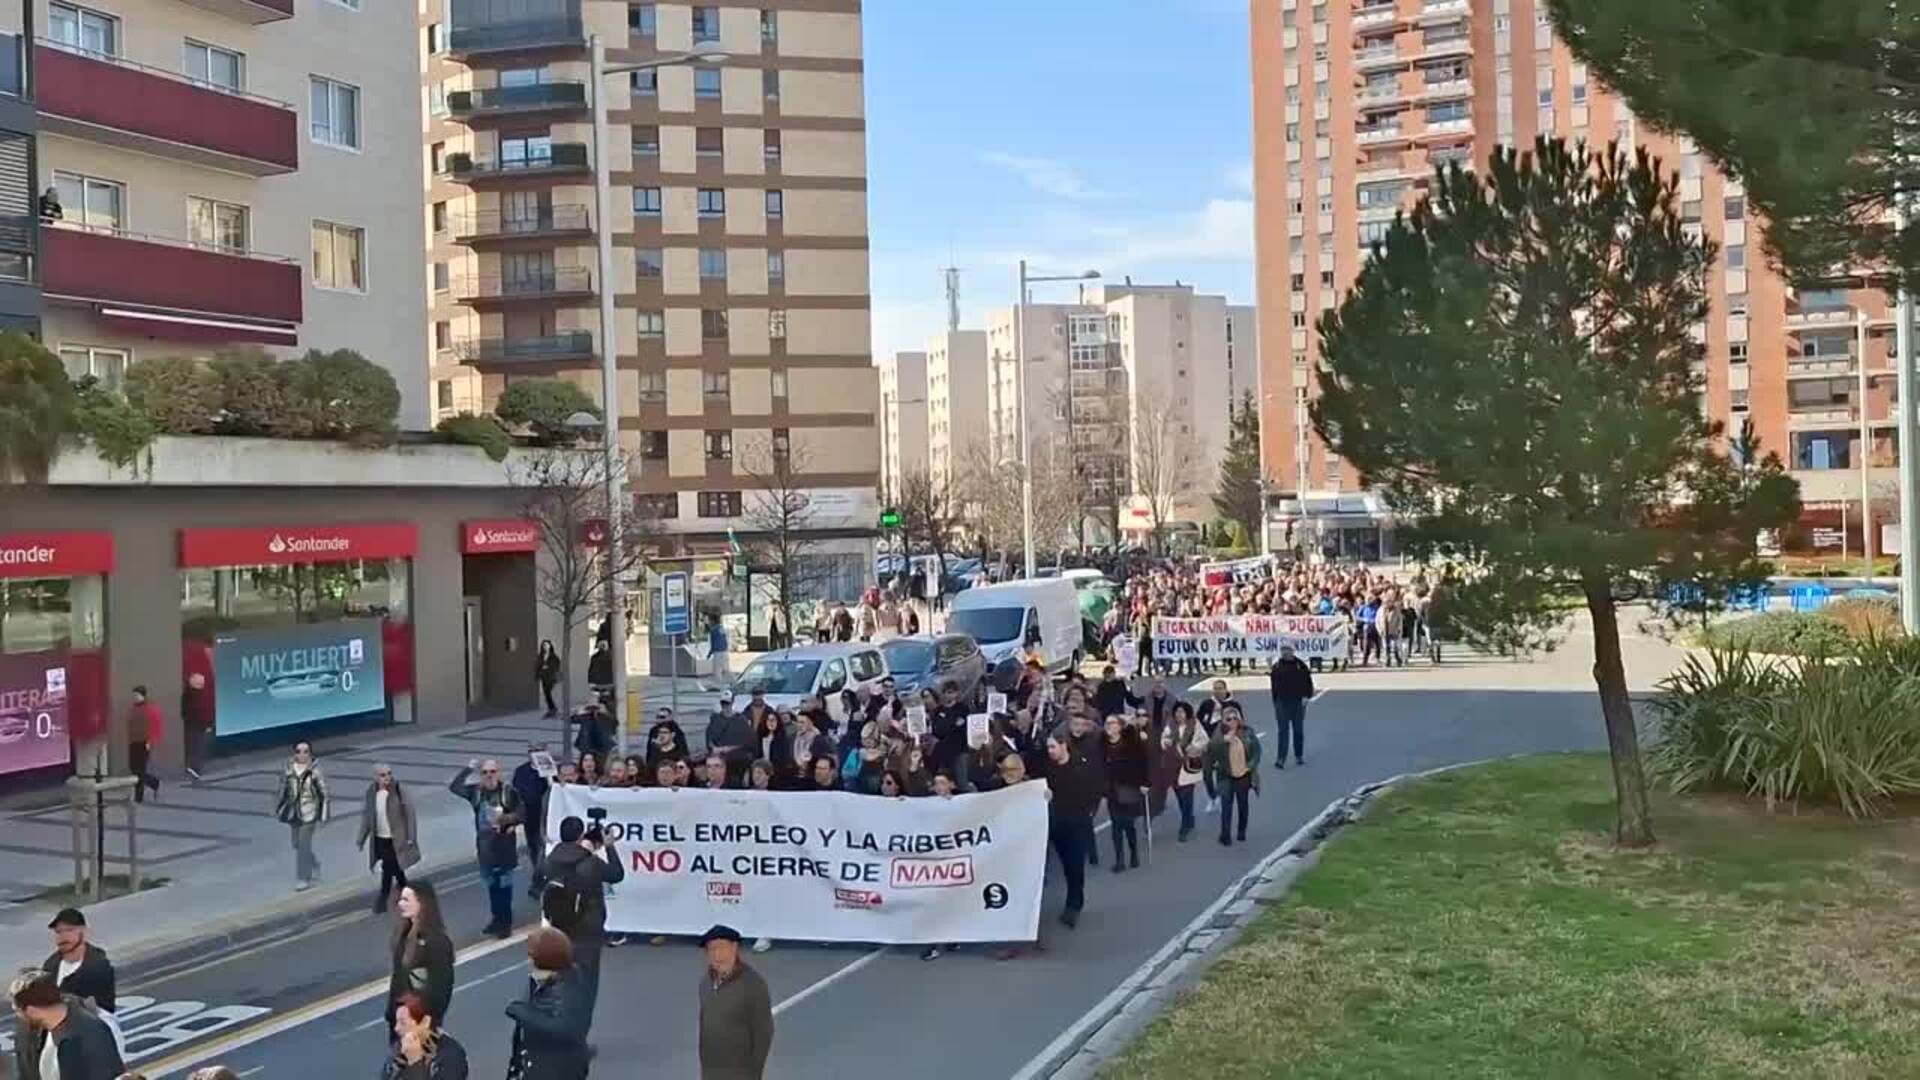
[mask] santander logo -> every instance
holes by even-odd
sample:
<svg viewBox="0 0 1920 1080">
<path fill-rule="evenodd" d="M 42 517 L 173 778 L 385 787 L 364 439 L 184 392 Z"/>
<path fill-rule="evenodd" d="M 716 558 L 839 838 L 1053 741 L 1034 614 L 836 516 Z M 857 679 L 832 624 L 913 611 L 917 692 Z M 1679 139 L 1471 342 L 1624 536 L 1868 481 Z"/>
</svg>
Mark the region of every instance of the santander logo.
<svg viewBox="0 0 1920 1080">
<path fill-rule="evenodd" d="M 481 526 L 474 529 L 471 538 L 471 546 L 475 548 L 483 548 L 509 546 L 521 546 L 535 543 L 539 537 L 532 526 L 512 527 L 489 527 Z"/>
<path fill-rule="evenodd" d="M 341 553 L 351 550 L 352 541 L 346 537 L 337 535 L 317 535 L 286 537 L 277 533 L 272 536 L 266 549 L 274 555 L 322 553 Z"/>
<path fill-rule="evenodd" d="M 30 544 L 19 547 L 0 547 L 0 565 L 9 566 L 33 566 L 50 565 L 54 560 L 56 552 L 52 547 L 41 545 Z"/>
<path fill-rule="evenodd" d="M 267 546 L 269 551 L 275 554 L 282 554 L 286 552 L 288 546 L 285 540 L 279 535 L 275 534 L 271 539 Z"/>
</svg>

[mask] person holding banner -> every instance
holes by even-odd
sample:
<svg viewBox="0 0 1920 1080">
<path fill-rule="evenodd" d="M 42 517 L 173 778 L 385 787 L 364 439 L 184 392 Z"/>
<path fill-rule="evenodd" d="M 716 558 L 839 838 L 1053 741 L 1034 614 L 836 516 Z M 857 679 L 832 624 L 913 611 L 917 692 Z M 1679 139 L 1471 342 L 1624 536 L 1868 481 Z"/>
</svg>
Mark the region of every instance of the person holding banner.
<svg viewBox="0 0 1920 1080">
<path fill-rule="evenodd" d="M 1249 794 L 1258 792 L 1261 783 L 1258 771 L 1261 754 L 1261 744 L 1256 732 L 1246 725 L 1241 707 L 1235 702 L 1223 708 L 1224 719 L 1214 735 L 1209 748 L 1209 763 L 1220 798 L 1220 826 L 1219 841 L 1222 846 L 1231 846 L 1234 839 L 1245 843 L 1249 812 Z M 1233 829 L 1236 809 L 1238 813 L 1238 829 Z"/>
<path fill-rule="evenodd" d="M 1062 731 L 1047 737 L 1045 777 L 1049 787 L 1049 843 L 1062 865 L 1067 895 L 1058 921 L 1068 928 L 1076 927 L 1085 903 L 1085 877 L 1090 858 L 1095 858 L 1096 843 L 1092 819 L 1105 793 L 1101 768 L 1078 742 Z"/>
</svg>

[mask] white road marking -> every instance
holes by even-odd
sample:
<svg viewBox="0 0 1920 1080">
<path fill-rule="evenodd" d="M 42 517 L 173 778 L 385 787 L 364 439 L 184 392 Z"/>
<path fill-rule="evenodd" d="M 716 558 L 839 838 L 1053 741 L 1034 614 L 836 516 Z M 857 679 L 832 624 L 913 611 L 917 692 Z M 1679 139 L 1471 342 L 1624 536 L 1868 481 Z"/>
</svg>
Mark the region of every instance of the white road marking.
<svg viewBox="0 0 1920 1080">
<path fill-rule="evenodd" d="M 840 980 L 868 966 L 885 953 L 888 949 L 883 948 L 867 953 L 775 1004 L 772 1009 L 773 1015 L 778 1015 L 788 1009 L 797 1005 Z"/>
</svg>

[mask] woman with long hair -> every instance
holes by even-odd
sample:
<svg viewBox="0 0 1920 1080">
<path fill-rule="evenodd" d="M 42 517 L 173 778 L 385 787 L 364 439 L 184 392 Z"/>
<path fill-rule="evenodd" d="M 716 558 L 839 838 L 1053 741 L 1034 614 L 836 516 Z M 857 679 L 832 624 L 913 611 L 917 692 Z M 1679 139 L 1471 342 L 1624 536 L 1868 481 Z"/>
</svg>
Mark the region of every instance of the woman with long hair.
<svg viewBox="0 0 1920 1080">
<path fill-rule="evenodd" d="M 431 882 L 413 881 L 400 890 L 397 906 L 399 917 L 390 950 L 391 962 L 386 1014 L 390 1029 L 402 1000 L 411 993 L 419 996 L 427 1012 L 438 1022 L 444 1022 L 454 991 L 454 948 L 445 928 L 437 893 Z"/>
<path fill-rule="evenodd" d="M 421 994 L 409 993 L 400 998 L 393 1015 L 392 1030 L 395 1052 L 386 1062 L 381 1080 L 468 1080 L 469 1073 L 467 1056 L 463 1046 L 441 1027 L 440 1018 L 432 1014 Z"/>
<path fill-rule="evenodd" d="M 578 761 L 579 783 L 586 786 L 596 788 L 602 785 L 603 780 L 597 759 L 593 753 L 582 753 Z"/>
<path fill-rule="evenodd" d="M 1164 727 L 1161 736 L 1161 744 L 1164 749 L 1177 757 L 1179 764 L 1173 790 L 1182 816 L 1176 840 L 1187 841 L 1196 827 L 1195 812 L 1196 790 L 1205 772 L 1209 737 L 1198 721 L 1191 705 L 1183 700 L 1172 705 L 1170 722 Z"/>
<path fill-rule="evenodd" d="M 543 695 L 546 709 L 545 716 L 551 718 L 558 715 L 559 708 L 554 695 L 561 673 L 561 660 L 551 639 L 543 639 L 539 645 L 536 658 L 536 677 Z"/>
<path fill-rule="evenodd" d="M 1144 790 L 1148 783 L 1148 765 L 1144 734 L 1141 727 L 1119 714 L 1105 717 L 1102 746 L 1106 784 L 1106 801 L 1111 825 L 1114 856 L 1112 871 L 1117 874 L 1140 866 L 1139 853 L 1138 822 L 1145 805 Z"/>
</svg>

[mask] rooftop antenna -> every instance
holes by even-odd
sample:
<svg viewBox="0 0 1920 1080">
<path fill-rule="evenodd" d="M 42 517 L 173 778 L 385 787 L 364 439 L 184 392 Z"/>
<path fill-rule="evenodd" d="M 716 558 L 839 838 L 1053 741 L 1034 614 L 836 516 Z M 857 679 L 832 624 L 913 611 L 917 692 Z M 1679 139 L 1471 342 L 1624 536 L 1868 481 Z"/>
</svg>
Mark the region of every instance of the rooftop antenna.
<svg viewBox="0 0 1920 1080">
<path fill-rule="evenodd" d="M 944 288 L 948 310 L 947 317 L 949 332 L 957 332 L 960 328 L 960 268 L 950 266 L 941 270 L 944 281 Z"/>
</svg>

